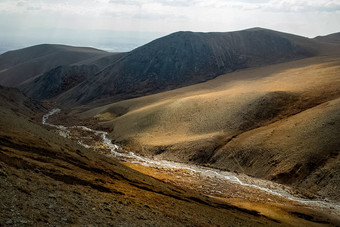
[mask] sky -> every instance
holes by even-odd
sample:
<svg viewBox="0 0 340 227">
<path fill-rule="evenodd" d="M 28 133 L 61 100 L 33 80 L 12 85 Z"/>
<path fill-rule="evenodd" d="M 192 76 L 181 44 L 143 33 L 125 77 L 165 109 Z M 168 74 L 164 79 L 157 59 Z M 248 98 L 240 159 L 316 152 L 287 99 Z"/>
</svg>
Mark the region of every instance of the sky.
<svg viewBox="0 0 340 227">
<path fill-rule="evenodd" d="M 159 37 L 178 31 L 223 32 L 239 30 L 255 27 L 261 27 L 311 37 L 333 33 L 340 32 L 340 0 L 207 0 L 71 0 L 0 0 L 0 53 L 10 49 L 15 49 L 42 43 L 59 43 L 78 46 L 90 46 L 110 51 L 128 51 Z"/>
</svg>

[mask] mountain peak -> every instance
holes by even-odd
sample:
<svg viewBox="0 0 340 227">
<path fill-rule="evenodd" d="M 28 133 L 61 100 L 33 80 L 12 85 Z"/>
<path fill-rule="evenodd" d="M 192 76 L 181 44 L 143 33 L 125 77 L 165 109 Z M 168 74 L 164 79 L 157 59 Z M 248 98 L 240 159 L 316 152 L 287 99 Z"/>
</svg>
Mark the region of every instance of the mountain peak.
<svg viewBox="0 0 340 227">
<path fill-rule="evenodd" d="M 176 32 L 155 40 L 132 51 L 102 71 L 87 84 L 83 83 L 73 89 L 60 99 L 62 103 L 66 103 L 77 98 L 77 102 L 86 103 L 99 98 L 118 97 L 130 98 L 185 86 L 201 82 L 212 79 L 219 75 L 227 73 L 244 68 L 253 67 L 287 61 L 312 56 L 313 54 L 309 49 L 302 46 L 289 37 L 278 32 L 267 32 L 270 30 L 259 28 L 254 28 L 235 32 L 218 33 L 220 32 L 210 33 L 183 31 Z M 301 38 L 308 43 L 309 38 Z"/>
</svg>

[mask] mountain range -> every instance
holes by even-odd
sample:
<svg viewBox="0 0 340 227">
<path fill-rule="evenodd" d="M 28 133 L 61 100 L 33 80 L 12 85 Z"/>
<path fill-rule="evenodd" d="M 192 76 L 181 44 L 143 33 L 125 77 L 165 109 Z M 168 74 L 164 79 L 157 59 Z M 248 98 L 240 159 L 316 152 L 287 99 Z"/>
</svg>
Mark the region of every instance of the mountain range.
<svg viewBox="0 0 340 227">
<path fill-rule="evenodd" d="M 114 101 L 146 95 L 206 81 L 222 74 L 246 68 L 294 60 L 312 56 L 318 53 L 316 41 L 306 38 L 259 28 L 255 28 L 236 32 L 218 33 L 177 32 L 151 42 L 128 53 L 110 53 L 88 48 L 78 48 L 55 45 L 41 45 L 2 54 L 0 61 L 0 84 L 17 87 L 30 96 L 41 100 L 55 98 L 56 102 L 66 107 L 85 104 L 101 99 L 109 99 Z"/>
</svg>

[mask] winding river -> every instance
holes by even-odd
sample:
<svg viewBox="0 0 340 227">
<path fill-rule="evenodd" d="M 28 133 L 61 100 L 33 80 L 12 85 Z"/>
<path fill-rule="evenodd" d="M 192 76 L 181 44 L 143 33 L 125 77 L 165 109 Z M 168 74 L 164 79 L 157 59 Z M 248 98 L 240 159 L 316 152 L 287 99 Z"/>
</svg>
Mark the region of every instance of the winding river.
<svg viewBox="0 0 340 227">
<path fill-rule="evenodd" d="M 246 175 L 233 173 L 225 171 L 222 171 L 206 167 L 181 163 L 163 160 L 156 160 L 140 156 L 132 152 L 126 152 L 117 145 L 113 144 L 108 137 L 108 133 L 103 131 L 94 130 L 84 126 L 77 126 L 67 127 L 60 125 L 55 125 L 47 122 L 49 117 L 60 112 L 60 109 L 53 109 L 42 117 L 42 124 L 55 128 L 59 135 L 70 138 L 70 129 L 77 129 L 92 133 L 94 135 L 99 136 L 103 140 L 101 141 L 110 151 L 110 156 L 113 156 L 120 160 L 139 164 L 150 167 L 166 169 L 177 169 L 184 170 L 192 174 L 198 175 L 204 178 L 214 179 L 218 179 L 229 183 L 236 184 L 242 187 L 249 187 L 263 192 L 309 206 L 322 208 L 333 211 L 331 212 L 340 215 L 340 204 L 322 200 L 314 200 L 301 198 L 293 195 L 293 190 L 289 187 L 269 181 L 250 177 Z M 93 148 L 89 145 L 88 145 L 79 139 L 76 141 L 81 145 L 87 148 Z"/>
</svg>

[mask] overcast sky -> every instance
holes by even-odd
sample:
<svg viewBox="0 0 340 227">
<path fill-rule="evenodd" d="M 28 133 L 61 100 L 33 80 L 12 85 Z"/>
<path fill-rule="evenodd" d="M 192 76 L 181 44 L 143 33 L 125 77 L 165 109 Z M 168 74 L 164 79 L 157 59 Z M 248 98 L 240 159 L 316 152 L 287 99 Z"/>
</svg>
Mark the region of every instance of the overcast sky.
<svg viewBox="0 0 340 227">
<path fill-rule="evenodd" d="M 208 32 L 213 31 L 232 31 L 255 27 L 263 27 L 310 37 L 332 33 L 340 31 L 340 0 L 243 0 L 239 1 L 233 0 L 96 0 L 92 1 L 86 0 L 0 0 L 0 48 L 30 45 L 41 43 L 62 43 L 83 46 L 91 46 L 114 51 L 126 51 L 159 37 L 177 31 L 184 30 Z"/>
</svg>

